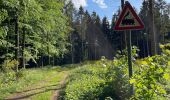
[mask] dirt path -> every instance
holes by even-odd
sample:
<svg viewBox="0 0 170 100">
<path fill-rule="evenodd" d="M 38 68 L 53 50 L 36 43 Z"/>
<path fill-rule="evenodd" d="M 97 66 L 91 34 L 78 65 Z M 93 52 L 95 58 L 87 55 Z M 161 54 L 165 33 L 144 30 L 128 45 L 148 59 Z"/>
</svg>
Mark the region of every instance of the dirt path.
<svg viewBox="0 0 170 100">
<path fill-rule="evenodd" d="M 19 92 L 13 94 L 5 99 L 6 100 L 32 100 L 32 97 L 39 94 L 51 91 L 52 92 L 52 96 L 48 98 L 50 99 L 48 100 L 52 99 L 50 100 L 57 100 L 57 99 L 59 96 L 60 90 L 64 87 L 65 81 L 68 75 L 68 71 L 64 71 L 62 72 L 56 73 L 56 75 L 47 80 L 44 80 L 38 83 L 28 87 L 23 91 L 19 91 Z M 62 80 L 60 80 L 56 82 L 54 83 L 56 84 L 48 84 L 49 81 L 51 81 L 51 79 L 56 77 L 56 76 L 60 74 L 61 73 L 63 73 L 63 75 L 61 79 Z"/>
<path fill-rule="evenodd" d="M 52 94 L 51 100 L 58 100 L 58 99 L 60 95 L 60 93 L 65 86 L 66 80 L 68 76 L 68 72 L 66 75 L 65 73 L 63 80 L 59 82 L 61 83 L 59 84 L 61 88 L 56 90 L 55 92 L 54 90 L 53 96 Z"/>
</svg>

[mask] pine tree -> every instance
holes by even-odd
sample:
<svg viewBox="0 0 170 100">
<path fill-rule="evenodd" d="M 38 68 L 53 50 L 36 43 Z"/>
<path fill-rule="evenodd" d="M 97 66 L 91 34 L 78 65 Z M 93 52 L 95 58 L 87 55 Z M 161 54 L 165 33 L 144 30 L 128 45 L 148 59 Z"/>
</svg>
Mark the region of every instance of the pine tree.
<svg viewBox="0 0 170 100">
<path fill-rule="evenodd" d="M 115 13 L 112 18 L 111 29 L 110 34 L 109 38 L 110 37 L 111 44 L 113 44 L 113 46 L 115 49 L 116 50 L 121 50 L 121 45 L 122 45 L 120 41 L 123 41 L 121 39 L 122 33 L 119 31 L 115 31 L 114 29 L 116 21 L 118 17 L 116 13 Z"/>
<path fill-rule="evenodd" d="M 106 39 L 108 37 L 110 33 L 110 29 L 109 22 L 107 19 L 107 17 L 104 17 L 102 21 L 102 28 L 103 32 L 106 36 Z"/>
</svg>

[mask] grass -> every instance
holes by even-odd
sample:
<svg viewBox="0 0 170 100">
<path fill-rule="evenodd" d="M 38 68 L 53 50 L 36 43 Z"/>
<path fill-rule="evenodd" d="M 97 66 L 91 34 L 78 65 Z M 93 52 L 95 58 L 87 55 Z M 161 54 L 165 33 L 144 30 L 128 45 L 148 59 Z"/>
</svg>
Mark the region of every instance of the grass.
<svg viewBox="0 0 170 100">
<path fill-rule="evenodd" d="M 35 68 L 23 70 L 23 77 L 22 77 L 17 80 L 13 79 L 13 72 L 11 72 L 11 75 L 8 75 L 12 78 L 5 78 L 6 75 L 4 73 L 0 72 L 0 100 L 2 100 L 8 96 L 17 92 L 23 91 L 27 88 L 35 85 L 35 89 L 36 87 L 35 83 L 36 85 L 37 83 L 39 88 L 39 86 L 42 87 L 49 86 L 55 84 L 57 85 L 57 81 L 58 83 L 61 79 L 64 73 L 63 70 L 70 70 L 66 68 L 64 68 L 64 69 L 58 66 L 56 67 L 51 67 L 39 68 Z M 48 98 L 49 100 L 49 96 L 51 95 L 52 88 L 51 90 L 49 89 L 53 87 L 48 87 L 43 89 L 47 92 L 40 93 L 37 95 L 33 96 L 33 99 L 36 98 L 36 100 L 48 100 L 46 99 L 44 98 Z M 49 81 L 46 81 L 47 80 Z M 48 90 L 50 91 L 47 91 Z"/>
<path fill-rule="evenodd" d="M 67 71 L 62 71 L 64 72 L 61 72 L 52 78 L 47 82 L 46 83 L 44 86 L 47 87 L 43 89 L 45 89 L 43 93 L 33 96 L 31 99 L 33 100 L 37 99 L 35 100 L 49 100 L 49 99 L 53 94 L 54 90 L 56 90 L 60 88 L 61 87 L 59 83 L 62 79 L 65 74 L 67 74 Z"/>
<path fill-rule="evenodd" d="M 67 74 L 71 71 L 73 76 L 68 78 L 73 78 L 73 81 L 75 76 L 76 78 L 75 80 L 83 79 L 82 78 L 81 74 L 88 74 L 100 72 L 104 72 L 103 67 L 102 68 L 98 67 L 93 67 L 89 65 L 96 65 L 95 62 L 86 62 L 81 64 L 66 65 L 61 68 L 60 66 L 52 67 L 36 68 L 29 69 L 23 70 L 24 75 L 17 81 L 10 81 L 6 83 L 2 83 L 2 81 L 4 81 L 5 74 L 0 72 L 0 100 L 4 100 L 4 98 L 8 97 L 12 94 L 15 94 L 16 92 L 20 92 L 28 90 L 30 91 L 25 92 L 24 95 L 28 95 L 32 93 L 34 95 L 30 96 L 30 98 L 32 100 L 49 100 L 52 96 L 55 90 L 59 88 L 60 88 L 59 82 L 63 79 L 63 76 Z M 168 85 L 168 89 L 170 86 L 170 85 Z M 74 74 L 72 73 L 77 72 Z M 78 81 L 77 83 L 74 84 L 78 84 Z M 82 87 L 82 85 L 79 86 Z M 85 79 L 87 79 L 86 77 Z M 90 82 L 89 80 L 88 82 Z M 84 84 L 83 82 L 82 84 Z M 74 68 L 76 69 L 73 69 Z M 77 91 L 77 88 L 76 89 Z"/>
</svg>

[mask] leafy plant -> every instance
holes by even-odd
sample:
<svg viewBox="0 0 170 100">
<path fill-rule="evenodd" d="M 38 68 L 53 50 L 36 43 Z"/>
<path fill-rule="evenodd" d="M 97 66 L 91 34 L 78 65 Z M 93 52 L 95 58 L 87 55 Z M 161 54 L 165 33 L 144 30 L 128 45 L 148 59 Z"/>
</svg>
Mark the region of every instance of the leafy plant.
<svg viewBox="0 0 170 100">
<path fill-rule="evenodd" d="M 125 57 L 118 57 L 113 61 L 106 60 L 105 57 L 102 57 L 102 59 L 94 64 L 88 64 L 81 67 L 75 69 L 70 76 L 69 79 L 68 83 L 66 87 L 66 99 L 71 100 L 69 99 L 78 100 L 90 100 L 97 99 L 102 100 L 108 97 L 113 98 L 113 100 L 121 99 L 125 99 L 128 98 L 128 83 L 127 66 L 126 68 L 127 62 Z"/>
<path fill-rule="evenodd" d="M 88 64 L 90 65 L 86 65 L 80 68 L 75 69 L 72 73 L 69 79 L 68 84 L 66 88 L 66 99 L 71 100 L 69 99 L 78 100 L 89 100 L 98 98 L 100 94 L 102 94 L 104 83 L 105 85 L 105 81 L 103 75 L 103 74 L 105 71 L 102 72 L 102 69 L 105 69 L 99 66 L 92 67 L 95 65 Z"/>
<path fill-rule="evenodd" d="M 135 94 L 131 99 L 149 100 L 151 100 L 159 98 L 167 98 L 167 95 L 166 88 L 168 85 L 167 83 L 170 78 L 169 75 L 169 71 L 168 67 L 170 66 L 169 59 L 169 50 L 164 48 L 164 46 L 160 46 L 163 48 L 163 52 L 162 55 L 158 55 L 151 57 L 146 58 L 139 60 L 136 61 L 136 65 L 135 66 L 137 67 L 135 72 L 134 73 L 133 77 L 130 81 L 131 84 L 134 84 L 135 90 Z"/>
<path fill-rule="evenodd" d="M 6 59 L 2 65 L 2 70 L 6 72 L 13 69 L 14 67 L 15 69 L 15 66 L 19 64 L 18 61 L 14 60 L 16 59 L 12 60 L 8 59 L 7 61 Z"/>
</svg>

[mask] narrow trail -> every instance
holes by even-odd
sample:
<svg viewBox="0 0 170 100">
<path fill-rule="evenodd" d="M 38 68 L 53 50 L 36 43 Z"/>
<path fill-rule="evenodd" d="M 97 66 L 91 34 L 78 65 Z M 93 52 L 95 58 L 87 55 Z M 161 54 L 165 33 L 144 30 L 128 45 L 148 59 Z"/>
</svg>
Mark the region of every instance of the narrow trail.
<svg viewBox="0 0 170 100">
<path fill-rule="evenodd" d="M 55 91 L 54 92 L 51 98 L 51 100 L 58 100 L 58 99 L 60 95 L 60 93 L 65 86 L 66 80 L 68 76 L 68 72 L 67 74 L 65 74 L 63 79 L 64 80 L 60 81 L 59 86 L 60 84 L 60 89 L 58 89 Z"/>
<path fill-rule="evenodd" d="M 61 72 L 57 72 L 55 76 L 51 77 L 50 79 L 41 81 L 36 84 L 29 86 L 25 89 L 22 91 L 17 92 L 6 98 L 5 100 L 33 100 L 32 97 L 37 95 L 43 93 L 51 91 L 52 92 L 52 96 L 48 98 L 50 99 L 48 100 L 52 99 L 50 100 L 57 100 L 59 96 L 59 94 L 61 90 L 64 86 L 66 79 L 68 75 L 69 71 L 63 71 Z M 51 81 L 51 79 L 56 77 L 57 75 L 61 74 L 61 73 L 65 75 L 61 76 L 61 80 L 55 82 L 55 84 L 48 84 L 49 81 Z"/>
</svg>

